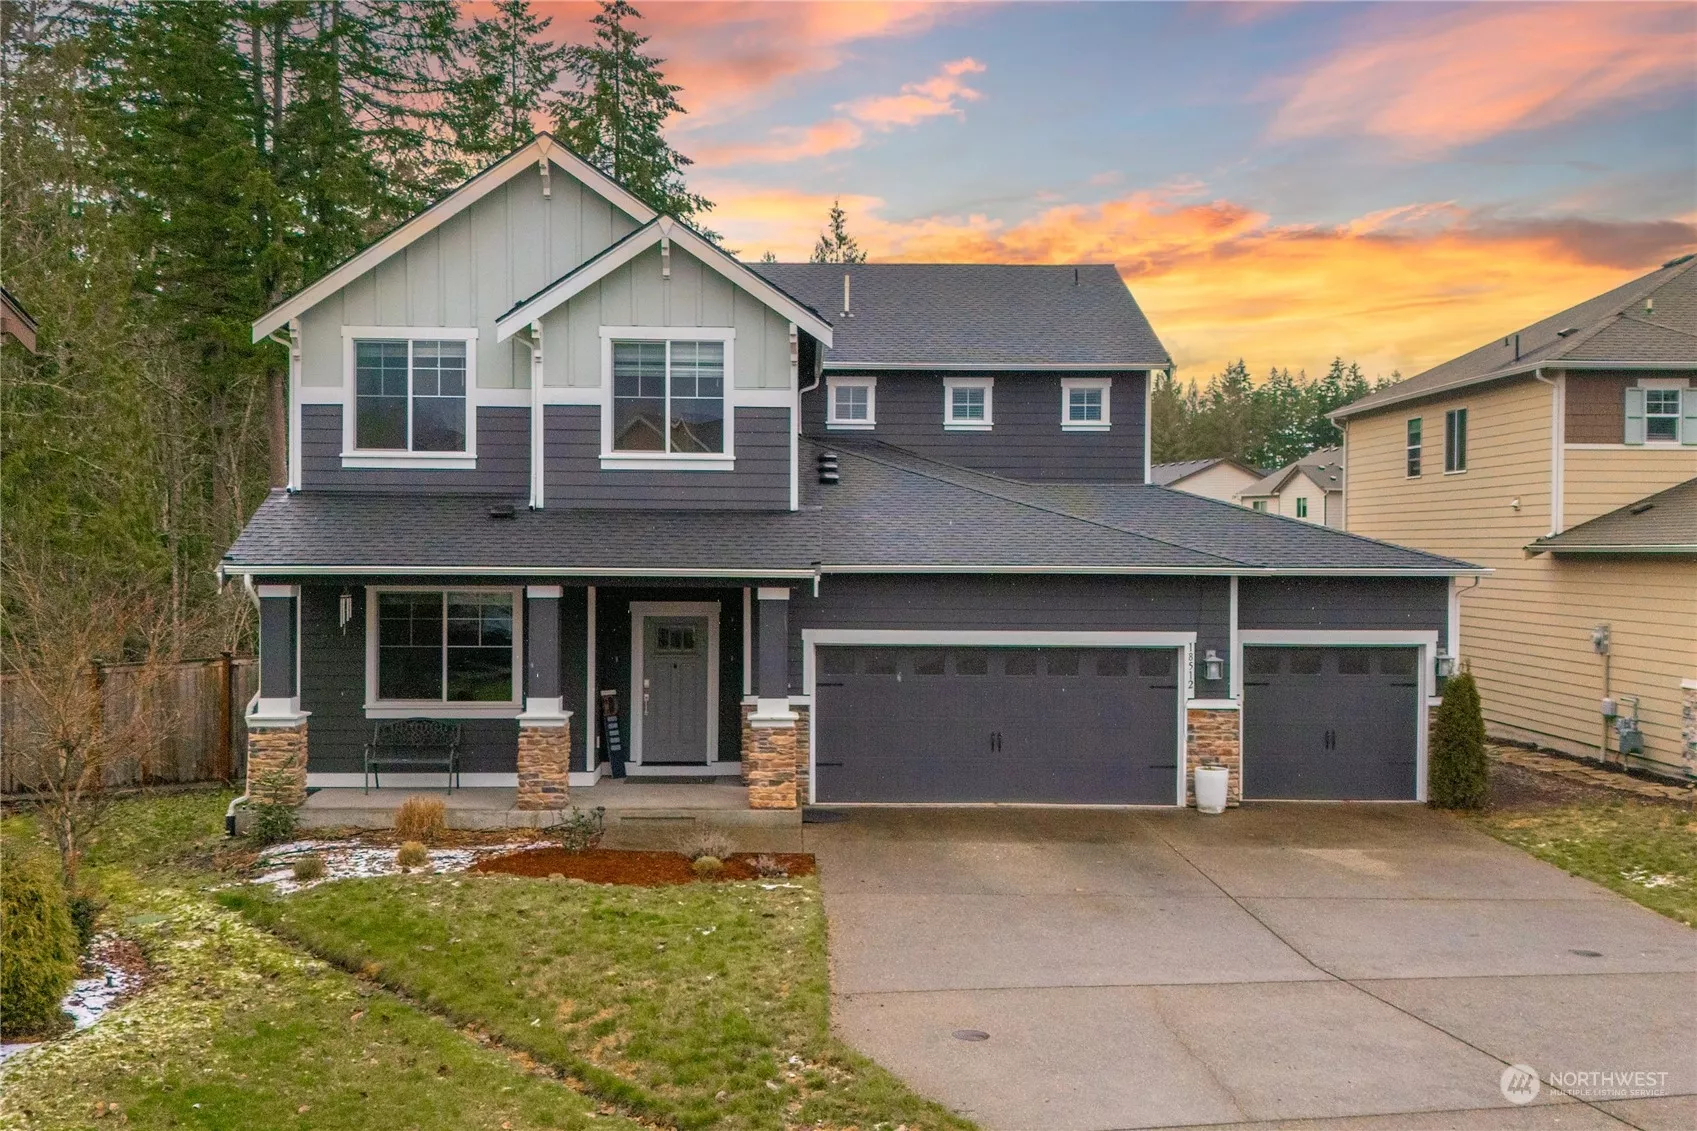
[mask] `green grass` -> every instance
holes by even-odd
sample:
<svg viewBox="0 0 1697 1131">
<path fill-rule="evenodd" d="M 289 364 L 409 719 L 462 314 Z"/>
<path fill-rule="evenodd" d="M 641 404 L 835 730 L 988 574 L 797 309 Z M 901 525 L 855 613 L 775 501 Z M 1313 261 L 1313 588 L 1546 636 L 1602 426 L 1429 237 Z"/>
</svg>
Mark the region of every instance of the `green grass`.
<svg viewBox="0 0 1697 1131">
<path fill-rule="evenodd" d="M 1569 872 L 1599 884 L 1686 925 L 1697 927 L 1697 816 L 1676 807 L 1616 798 L 1598 798 L 1563 803 L 1510 806 L 1468 815 L 1471 821 L 1487 832 Z"/>
<path fill-rule="evenodd" d="M 773 1128 L 786 1126 L 964 1128 L 970 1125 L 915 1095 L 882 1069 L 831 1038 L 821 899 L 813 880 L 767 887 L 757 883 L 702 884 L 671 888 L 608 887 L 495 876 L 389 878 L 327 885 L 281 900 L 244 889 L 222 898 L 337 965 L 360 970 L 462 1024 L 474 1025 L 584 1080 L 594 1091 L 662 1122 L 684 1127 Z"/>
</svg>

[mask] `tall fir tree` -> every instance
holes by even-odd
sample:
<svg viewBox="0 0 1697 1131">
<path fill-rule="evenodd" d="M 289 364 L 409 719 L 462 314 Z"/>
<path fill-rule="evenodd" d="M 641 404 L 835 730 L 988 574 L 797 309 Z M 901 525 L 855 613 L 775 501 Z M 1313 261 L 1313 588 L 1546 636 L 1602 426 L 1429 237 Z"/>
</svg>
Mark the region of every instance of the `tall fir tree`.
<svg viewBox="0 0 1697 1131">
<path fill-rule="evenodd" d="M 453 84 L 446 117 L 457 148 L 471 166 L 503 155 L 534 137 L 536 117 L 558 99 L 557 85 L 572 54 L 570 45 L 553 43 L 546 35 L 553 18 L 537 16 L 527 0 L 498 0 L 491 16 L 476 19 L 465 36 L 464 56 Z"/>
<path fill-rule="evenodd" d="M 827 225 L 816 244 L 810 259 L 815 263 L 831 263 L 854 264 L 867 262 L 867 254 L 847 230 L 846 215 L 839 198 L 834 200 L 828 215 Z"/>
<path fill-rule="evenodd" d="M 571 47 L 564 67 L 577 86 L 555 104 L 558 135 L 577 153 L 603 170 L 656 210 L 694 223 L 714 207 L 706 198 L 687 190 L 682 171 L 693 162 L 670 146 L 662 131 L 668 117 L 687 113 L 676 97 L 681 88 L 666 81 L 661 66 L 664 60 L 641 52 L 649 38 L 628 26 L 642 16 L 627 0 L 601 0 L 600 11 L 590 20 L 595 29 L 592 43 Z"/>
</svg>

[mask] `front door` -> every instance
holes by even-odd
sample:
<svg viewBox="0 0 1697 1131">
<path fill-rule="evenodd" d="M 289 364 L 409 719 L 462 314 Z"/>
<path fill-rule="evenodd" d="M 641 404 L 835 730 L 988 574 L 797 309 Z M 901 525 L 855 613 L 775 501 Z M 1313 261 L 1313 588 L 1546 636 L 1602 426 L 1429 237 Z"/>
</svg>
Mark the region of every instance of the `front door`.
<svg viewBox="0 0 1697 1131">
<path fill-rule="evenodd" d="M 644 622 L 644 651 L 642 701 L 643 718 L 641 760 L 643 764 L 705 764 L 708 759 L 708 622 L 706 617 L 645 617 Z"/>
</svg>

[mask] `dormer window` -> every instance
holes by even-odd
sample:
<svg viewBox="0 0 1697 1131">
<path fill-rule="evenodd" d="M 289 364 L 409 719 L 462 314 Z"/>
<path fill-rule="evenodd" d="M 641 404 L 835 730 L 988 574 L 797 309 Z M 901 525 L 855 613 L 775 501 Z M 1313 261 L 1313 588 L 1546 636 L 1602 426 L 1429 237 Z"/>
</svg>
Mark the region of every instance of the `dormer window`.
<svg viewBox="0 0 1697 1131">
<path fill-rule="evenodd" d="M 993 423 L 993 382 L 992 378 L 946 378 L 944 382 L 944 426 L 946 430 L 969 431 L 989 431 Z"/>
<path fill-rule="evenodd" d="M 365 468 L 469 468 L 475 466 L 475 330 L 349 327 L 344 332 L 348 378 L 344 390 L 343 466 Z"/>
<path fill-rule="evenodd" d="M 1078 378 L 1062 380 L 1061 425 L 1065 431 L 1107 431 L 1110 426 L 1110 400 L 1111 382 L 1105 378 Z"/>
<path fill-rule="evenodd" d="M 876 377 L 829 377 L 827 388 L 827 427 L 841 430 L 870 430 L 875 426 L 876 394 Z"/>
</svg>

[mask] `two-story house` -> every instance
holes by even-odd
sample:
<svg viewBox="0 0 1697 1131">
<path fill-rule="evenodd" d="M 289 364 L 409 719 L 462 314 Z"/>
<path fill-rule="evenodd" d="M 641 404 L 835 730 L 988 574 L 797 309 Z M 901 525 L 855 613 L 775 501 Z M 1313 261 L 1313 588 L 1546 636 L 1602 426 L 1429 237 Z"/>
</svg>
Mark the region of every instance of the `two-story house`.
<svg viewBox="0 0 1697 1131">
<path fill-rule="evenodd" d="M 1453 579 L 1480 572 L 1469 564 L 1146 484 L 1148 379 L 1170 359 L 1113 267 L 746 264 L 639 200 L 543 135 L 259 319 L 253 335 L 287 344 L 291 401 L 289 488 L 272 492 L 224 559 L 221 574 L 251 587 L 259 607 L 261 688 L 250 709 L 250 781 L 268 774 L 300 791 L 364 786 L 362 750 L 379 721 L 428 716 L 461 725 L 463 785 L 512 790 L 518 809 L 559 810 L 610 770 L 609 710 L 621 720 L 620 768 L 633 777 L 743 780 L 751 807 L 792 810 L 804 802 L 1185 804 L 1188 766 L 1204 759 L 1231 766 L 1234 795 L 1414 799 L 1424 796 L 1426 718 L 1442 658 L 1458 648 Z M 439 785 L 440 774 L 384 774 L 384 786 Z"/>
<path fill-rule="evenodd" d="M 1635 717 L 1643 749 L 1627 762 L 1683 776 L 1697 776 L 1697 259 L 1688 255 L 1631 282 L 1340 409 L 1332 415 L 1346 432 L 1346 529 L 1489 565 L 1495 572 L 1460 594 L 1461 621 L 1468 661 L 1480 684 L 1488 723 L 1495 733 L 1578 754 L 1615 758 L 1621 735 L 1604 712 L 1606 698 L 1618 719 Z"/>
<path fill-rule="evenodd" d="M 1237 491 L 1236 501 L 1255 510 L 1283 515 L 1336 528 L 1342 528 L 1343 454 L 1340 447 L 1328 447 L 1315 450 Z"/>
</svg>

